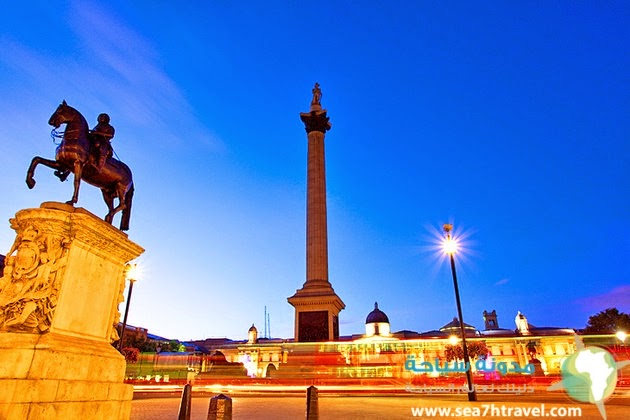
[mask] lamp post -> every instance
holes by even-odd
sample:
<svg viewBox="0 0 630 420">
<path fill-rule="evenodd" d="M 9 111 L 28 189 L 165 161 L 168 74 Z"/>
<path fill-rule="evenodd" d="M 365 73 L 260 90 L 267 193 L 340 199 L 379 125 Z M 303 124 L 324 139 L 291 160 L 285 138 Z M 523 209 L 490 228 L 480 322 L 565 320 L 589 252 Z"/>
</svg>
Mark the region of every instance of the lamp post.
<svg viewBox="0 0 630 420">
<path fill-rule="evenodd" d="M 120 334 L 120 338 L 118 346 L 118 350 L 122 353 L 123 345 L 123 340 L 126 328 L 128 314 L 130 305 L 130 301 L 134 284 L 137 279 L 135 277 L 135 273 L 137 268 L 136 264 L 132 264 L 126 266 L 126 277 L 129 279 L 130 283 L 124 316 L 123 320 L 122 329 Z"/>
<path fill-rule="evenodd" d="M 627 348 L 625 345 L 625 341 L 628 336 L 628 335 L 625 331 L 621 331 L 620 329 L 620 331 L 616 332 L 615 336 L 621 343 L 621 345 L 617 347 L 621 350 L 621 348 L 619 347 L 623 346 L 624 352 L 626 355 L 627 357 L 628 352 Z"/>
<path fill-rule="evenodd" d="M 462 335 L 462 344 L 464 360 L 464 364 L 468 367 L 466 373 L 468 388 L 468 401 L 477 401 L 476 391 L 474 389 L 469 357 L 466 342 L 466 335 L 459 293 L 456 271 L 455 266 L 454 255 L 457 249 L 457 242 L 450 236 L 453 228 L 453 224 L 444 224 L 443 229 L 446 235 L 443 245 L 443 250 L 450 256 L 450 263 L 454 286 L 457 309 L 461 333 Z"/>
</svg>

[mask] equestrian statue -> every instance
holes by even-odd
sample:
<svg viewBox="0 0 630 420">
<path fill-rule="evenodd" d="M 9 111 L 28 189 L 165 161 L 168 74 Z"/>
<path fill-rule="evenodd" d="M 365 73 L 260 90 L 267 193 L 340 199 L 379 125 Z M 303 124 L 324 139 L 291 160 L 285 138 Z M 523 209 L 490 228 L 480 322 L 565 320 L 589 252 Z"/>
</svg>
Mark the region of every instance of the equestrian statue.
<svg viewBox="0 0 630 420">
<path fill-rule="evenodd" d="M 88 123 L 81 113 L 67 104 L 65 99 L 51 116 L 48 123 L 54 127 L 52 131 L 53 136 L 61 137 L 61 142 L 56 149 L 55 160 L 46 159 L 38 156 L 33 158 L 27 172 L 26 182 L 28 187 L 32 189 L 35 185 L 34 172 L 38 164 L 42 164 L 55 170 L 54 174 L 63 182 L 72 173 L 74 177 L 74 190 L 72 199 L 66 202 L 72 205 L 77 203 L 80 183 L 82 179 L 93 186 L 100 188 L 105 202 L 109 211 L 103 220 L 111 224 L 115 214 L 122 211 L 120 230 L 128 230 L 134 188 L 131 171 L 127 165 L 112 157 L 112 148 L 110 142 L 114 135 L 114 129 L 110 124 L 110 117 L 106 114 L 99 114 L 98 123 L 93 130 L 89 130 Z M 67 124 L 63 135 L 57 133 L 55 129 L 59 128 L 61 124 Z M 114 207 L 114 201 L 117 197 L 118 205 Z"/>
</svg>

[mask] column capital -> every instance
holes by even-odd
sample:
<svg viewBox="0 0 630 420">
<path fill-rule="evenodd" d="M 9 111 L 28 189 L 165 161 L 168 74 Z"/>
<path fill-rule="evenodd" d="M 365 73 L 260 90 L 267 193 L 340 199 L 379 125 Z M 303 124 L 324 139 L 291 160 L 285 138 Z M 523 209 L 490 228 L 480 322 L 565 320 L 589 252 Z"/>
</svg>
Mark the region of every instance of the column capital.
<svg viewBox="0 0 630 420">
<path fill-rule="evenodd" d="M 300 113 L 300 117 L 302 121 L 305 125 L 305 129 L 307 134 L 313 131 L 318 131 L 324 133 L 331 129 L 332 125 L 329 121 L 326 110 L 312 110 L 311 112 L 305 113 Z"/>
</svg>

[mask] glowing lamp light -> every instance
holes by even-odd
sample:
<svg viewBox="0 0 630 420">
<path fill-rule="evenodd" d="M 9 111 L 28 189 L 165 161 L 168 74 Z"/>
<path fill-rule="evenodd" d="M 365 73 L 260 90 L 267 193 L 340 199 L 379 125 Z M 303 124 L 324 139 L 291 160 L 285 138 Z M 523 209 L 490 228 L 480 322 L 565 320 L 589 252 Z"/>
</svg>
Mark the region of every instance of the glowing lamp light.
<svg viewBox="0 0 630 420">
<path fill-rule="evenodd" d="M 449 338 L 449 341 L 451 345 L 455 345 L 457 344 L 459 340 L 457 336 L 453 335 L 452 334 Z"/>
<path fill-rule="evenodd" d="M 134 282 L 137 281 L 140 275 L 141 270 L 138 264 L 136 263 L 132 263 L 134 264 L 127 264 L 125 267 L 126 271 L 125 274 L 126 280 L 127 278 L 130 282 Z"/>
<path fill-rule="evenodd" d="M 442 248 L 445 254 L 452 255 L 456 253 L 458 249 L 458 245 L 457 241 L 452 238 L 449 236 L 449 237 L 444 239 L 442 246 Z"/>
<path fill-rule="evenodd" d="M 623 331 L 618 331 L 615 335 L 621 342 L 625 344 L 625 341 L 627 337 L 627 333 Z"/>
<path fill-rule="evenodd" d="M 458 249 L 458 241 L 451 236 L 451 232 L 453 228 L 453 224 L 444 224 L 443 229 L 446 234 L 446 236 L 443 240 L 442 244 L 442 248 L 445 254 L 452 255 L 456 253 Z"/>
</svg>

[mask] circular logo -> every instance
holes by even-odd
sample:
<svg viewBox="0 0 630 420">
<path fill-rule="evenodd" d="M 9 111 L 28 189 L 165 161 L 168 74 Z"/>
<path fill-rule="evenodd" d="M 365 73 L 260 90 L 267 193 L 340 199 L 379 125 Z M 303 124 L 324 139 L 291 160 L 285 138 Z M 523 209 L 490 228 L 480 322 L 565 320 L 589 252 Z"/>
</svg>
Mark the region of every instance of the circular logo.
<svg viewBox="0 0 630 420">
<path fill-rule="evenodd" d="M 563 363 L 562 368 L 563 386 L 570 397 L 578 401 L 596 404 L 601 402 L 612 394 L 615 388 L 617 379 L 617 368 L 616 363 L 612 355 L 607 351 L 598 347 L 586 347 L 569 356 Z"/>
</svg>

